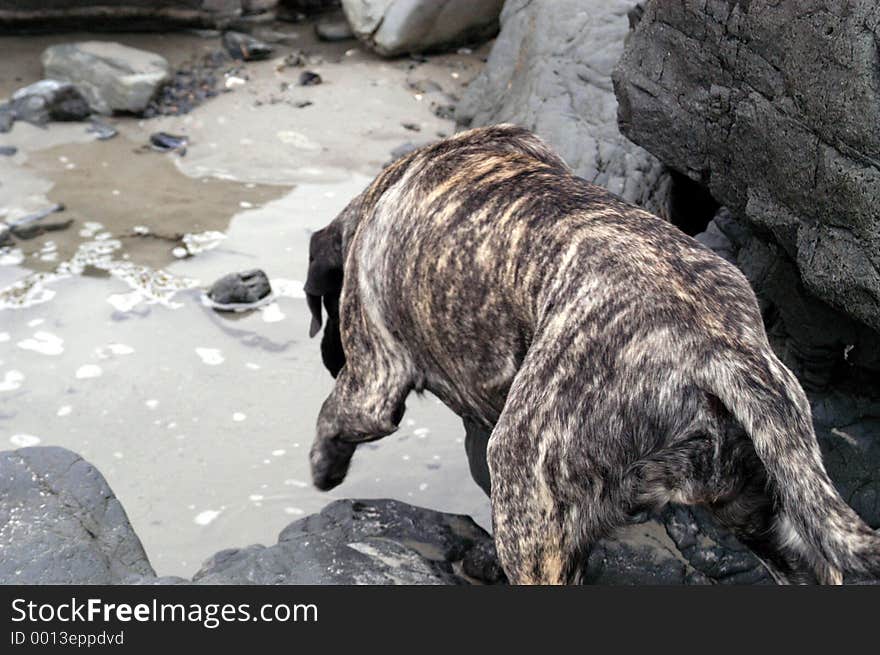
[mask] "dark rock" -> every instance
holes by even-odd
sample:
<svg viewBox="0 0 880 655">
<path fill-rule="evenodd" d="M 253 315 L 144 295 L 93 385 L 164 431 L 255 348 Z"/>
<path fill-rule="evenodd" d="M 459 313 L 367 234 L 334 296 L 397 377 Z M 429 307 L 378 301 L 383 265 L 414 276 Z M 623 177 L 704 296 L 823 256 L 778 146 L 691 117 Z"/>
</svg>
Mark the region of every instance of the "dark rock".
<svg viewBox="0 0 880 655">
<path fill-rule="evenodd" d="M 59 447 L 33 447 L 0 453 L 0 544 L 3 554 L 0 558 L 0 584 L 119 584 L 129 578 L 151 578 L 155 575 L 138 537 L 133 531 L 122 507 L 105 480 L 93 466 L 74 453 Z"/>
<path fill-rule="evenodd" d="M 18 148 L 14 146 L 0 146 L 0 156 L 14 156 L 18 152 Z"/>
<path fill-rule="evenodd" d="M 275 49 L 272 46 L 248 34 L 232 31 L 224 33 L 222 41 L 224 46 L 227 51 L 233 58 L 248 61 L 263 60 L 269 58 Z"/>
<path fill-rule="evenodd" d="M 13 117 L 17 120 L 21 120 L 42 126 L 51 121 L 76 121 L 83 120 L 91 114 L 91 110 L 85 98 L 73 84 L 52 79 L 45 79 L 18 90 L 12 96 L 10 106 Z"/>
<path fill-rule="evenodd" d="M 348 40 L 355 38 L 353 31 L 344 16 L 339 16 L 333 19 L 328 18 L 320 20 L 315 24 L 315 31 L 318 38 L 324 41 L 333 42 Z"/>
<path fill-rule="evenodd" d="M 229 274 L 217 280 L 211 287 L 207 294 L 216 309 L 222 310 L 226 308 L 241 309 L 255 304 L 271 295 L 272 290 L 267 276 L 262 270 L 256 269 L 243 272 Z"/>
<path fill-rule="evenodd" d="M 217 96 L 221 88 L 220 83 L 226 73 L 230 75 L 237 74 L 240 63 L 230 67 L 230 58 L 224 51 L 218 50 L 201 55 L 182 65 L 172 74 L 168 82 L 162 87 L 144 112 L 145 116 L 150 117 L 160 115 L 181 115 L 186 114 L 209 99 Z"/>
<path fill-rule="evenodd" d="M 310 71 L 303 71 L 300 75 L 298 81 L 301 86 L 309 86 L 318 85 L 323 82 L 322 77 L 318 74 L 314 72 Z"/>
<path fill-rule="evenodd" d="M 462 570 L 468 577 L 485 584 L 498 584 L 507 582 L 506 575 L 501 567 L 495 547 L 494 542 L 490 540 L 483 540 L 478 542 L 466 552 L 462 561 Z"/>
<path fill-rule="evenodd" d="M 181 154 L 182 156 L 186 154 L 186 150 L 189 142 L 187 137 L 178 135 L 174 135 L 163 132 L 158 132 L 150 135 L 150 143 L 153 149 L 162 152 L 170 152 L 175 151 Z"/>
<path fill-rule="evenodd" d="M 877 84 L 877 30 L 877 2 L 868 0 L 823 5 L 820 11 L 805 3 L 746 3 L 721 0 L 685 0 L 675 3 L 650 0 L 613 77 L 620 104 L 619 120 L 623 133 L 671 166 L 701 183 L 738 218 L 745 220 L 765 233 L 763 243 L 771 243 L 795 265 L 795 273 L 811 294 L 880 333 L 880 211 L 880 166 L 880 88 Z"/>
<path fill-rule="evenodd" d="M 507 0 L 501 15 L 501 31 L 493 46 L 485 68 L 470 84 L 456 110 L 456 118 L 461 126 L 478 126 L 511 122 L 531 129 L 548 142 L 579 175 L 663 217 L 668 217 L 670 179 L 663 166 L 654 156 L 631 142 L 621 134 L 617 124 L 617 101 L 611 87 L 611 75 L 628 33 L 627 12 L 634 6 L 632 0 L 596 0 L 586 9 L 582 0 L 557 0 L 553 2 L 532 2 L 528 0 Z"/>
<path fill-rule="evenodd" d="M 303 518 L 287 527 L 280 535 L 278 544 L 268 547 L 258 546 L 222 551 L 208 560 L 192 580 L 199 584 L 460 584 L 468 582 L 456 573 L 456 565 L 478 544 L 489 542 L 492 538 L 468 517 L 441 513 L 392 500 L 339 500 L 330 504 L 318 514 Z"/>
</svg>

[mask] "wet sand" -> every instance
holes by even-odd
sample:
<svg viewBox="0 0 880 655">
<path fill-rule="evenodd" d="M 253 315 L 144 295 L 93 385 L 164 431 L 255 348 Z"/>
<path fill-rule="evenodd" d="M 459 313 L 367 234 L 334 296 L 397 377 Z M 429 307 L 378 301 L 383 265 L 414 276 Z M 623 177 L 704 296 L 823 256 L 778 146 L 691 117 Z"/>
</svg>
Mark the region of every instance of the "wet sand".
<svg viewBox="0 0 880 655">
<path fill-rule="evenodd" d="M 307 339 L 308 314 L 301 291 L 310 232 L 324 225 L 366 184 L 400 143 L 429 141 L 455 128 L 430 112 L 431 97 L 411 87 L 429 79 L 455 94 L 480 65 L 477 55 L 447 55 L 422 64 L 380 61 L 351 43 L 315 44 L 310 26 L 298 26 L 301 47 L 322 57 L 310 67 L 326 80 L 320 87 L 288 86 L 300 69 L 278 70 L 276 59 L 246 66 L 247 81 L 185 116 L 152 119 L 112 118 L 121 135 L 109 142 L 95 142 L 82 124 L 51 124 L 46 131 L 19 123 L 0 143 L 21 149 L 14 158 L 0 158 L 0 209 L 10 216 L 62 201 L 74 226 L 0 250 L 0 448 L 32 444 L 61 445 L 81 453 L 104 473 L 129 515 L 158 573 L 192 575 L 205 557 L 223 548 L 273 542 L 284 525 L 338 497 L 393 497 L 424 506 L 469 514 L 488 527 L 488 501 L 468 476 L 460 421 L 433 398 L 412 398 L 398 434 L 360 449 L 346 483 L 327 495 L 310 487 L 306 455 L 318 410 L 333 381 L 320 364 L 317 341 Z M 278 295 L 276 302 L 245 316 L 222 316 L 202 306 L 200 289 L 224 273 L 256 267 L 266 270 Z M 69 35 L 28 39 L 0 38 L 0 47 L 12 55 L 0 63 L 0 97 L 39 77 L 39 52 L 51 43 L 86 37 Z M 217 41 L 182 35 L 97 35 L 161 52 L 174 62 L 218 46 Z M 186 157 L 138 150 L 151 132 L 160 130 L 186 134 L 192 141 Z M 178 259 L 179 234 L 223 233 L 204 251 Z M 131 236 L 141 225 L 164 238 Z M 305 98 L 315 104 L 301 109 L 291 105 Z M 292 48 L 279 46 L 279 57 Z"/>
</svg>

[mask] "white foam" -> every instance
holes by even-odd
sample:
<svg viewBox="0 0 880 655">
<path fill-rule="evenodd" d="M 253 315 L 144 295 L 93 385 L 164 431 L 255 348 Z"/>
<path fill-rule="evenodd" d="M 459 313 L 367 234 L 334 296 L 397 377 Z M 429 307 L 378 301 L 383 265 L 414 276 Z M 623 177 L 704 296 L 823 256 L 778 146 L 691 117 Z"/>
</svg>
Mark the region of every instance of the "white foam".
<svg viewBox="0 0 880 655">
<path fill-rule="evenodd" d="M 15 446 L 20 448 L 36 446 L 41 442 L 40 438 L 36 436 L 27 434 L 17 434 L 10 437 L 9 441 Z"/>
<path fill-rule="evenodd" d="M 6 342 L 10 341 L 11 337 L 9 333 L 7 332 L 0 332 L 0 343 Z"/>
<path fill-rule="evenodd" d="M 204 364 L 209 365 L 221 365 L 225 360 L 220 349 L 208 348 L 201 347 L 203 348 L 196 348 L 195 351 Z"/>
<path fill-rule="evenodd" d="M 197 525 L 206 526 L 213 522 L 220 514 L 221 512 L 216 510 L 212 510 L 208 509 L 201 512 L 195 516 L 194 521 Z"/>
<path fill-rule="evenodd" d="M 31 338 L 20 341 L 17 345 L 22 349 L 29 350 L 46 355 L 60 355 L 63 351 L 63 339 L 44 331 L 38 331 Z"/>
<path fill-rule="evenodd" d="M 302 509 L 295 507 L 285 507 L 284 512 L 289 515 L 302 515 L 305 513 Z"/>
<path fill-rule="evenodd" d="M 123 312 L 129 312 L 145 299 L 143 294 L 140 291 L 136 290 L 131 292 L 122 294 L 113 294 L 107 298 L 107 302 L 118 311 Z"/>
<path fill-rule="evenodd" d="M 136 352 L 133 348 L 127 345 L 118 343 L 112 343 L 98 348 L 97 348 L 95 352 L 100 359 L 105 359 L 113 355 L 128 355 Z"/>
<path fill-rule="evenodd" d="M 152 410 L 156 409 L 159 405 L 159 401 L 155 399 L 148 399 L 145 403 L 146 407 Z"/>
<path fill-rule="evenodd" d="M 72 407 L 69 405 L 64 405 L 59 408 L 56 414 L 58 417 L 62 417 L 67 416 L 72 413 Z"/>
<path fill-rule="evenodd" d="M 91 379 L 101 377 L 103 372 L 100 366 L 93 364 L 87 364 L 79 367 L 74 375 L 78 379 Z"/>
<path fill-rule="evenodd" d="M 306 297 L 303 288 L 305 284 L 301 281 L 293 279 L 276 278 L 269 281 L 276 296 L 283 297 L 287 297 L 297 299 L 303 299 Z"/>
<path fill-rule="evenodd" d="M 240 422 L 245 421 L 247 417 L 245 413 L 239 412 L 235 412 L 232 416 L 232 420 L 236 422 Z"/>
<path fill-rule="evenodd" d="M 12 391 L 18 389 L 24 379 L 24 375 L 18 370 L 8 370 L 0 383 L 0 391 Z"/>
<path fill-rule="evenodd" d="M 286 317 L 286 316 L 281 310 L 277 303 L 272 303 L 262 308 L 262 317 L 264 322 L 271 323 L 283 321 Z"/>
<path fill-rule="evenodd" d="M 278 457 L 282 456 L 286 454 L 286 450 L 282 449 L 276 449 L 278 450 L 273 450 L 271 454 L 276 457 Z"/>
</svg>

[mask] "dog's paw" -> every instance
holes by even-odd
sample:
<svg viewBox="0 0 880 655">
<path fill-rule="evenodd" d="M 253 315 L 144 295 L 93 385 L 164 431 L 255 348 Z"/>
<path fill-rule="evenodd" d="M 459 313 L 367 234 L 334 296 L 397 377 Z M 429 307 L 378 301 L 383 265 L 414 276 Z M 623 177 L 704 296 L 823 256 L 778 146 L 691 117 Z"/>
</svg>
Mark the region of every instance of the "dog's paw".
<svg viewBox="0 0 880 655">
<path fill-rule="evenodd" d="M 331 439 L 317 439 L 313 445 L 310 454 L 311 475 L 314 486 L 321 491 L 329 491 L 343 482 L 347 473 L 356 446 L 331 437 Z"/>
</svg>

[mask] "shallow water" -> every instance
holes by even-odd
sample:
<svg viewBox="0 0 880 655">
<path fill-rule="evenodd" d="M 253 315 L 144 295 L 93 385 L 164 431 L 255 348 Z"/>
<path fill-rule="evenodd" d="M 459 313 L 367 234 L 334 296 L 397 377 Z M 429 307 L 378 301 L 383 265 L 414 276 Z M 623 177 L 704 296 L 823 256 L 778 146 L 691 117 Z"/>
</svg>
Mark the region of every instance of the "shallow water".
<svg viewBox="0 0 880 655">
<path fill-rule="evenodd" d="M 52 125 L 46 131 L 19 124 L 0 141 L 22 149 L 14 158 L 0 158 L 0 207 L 8 216 L 64 201 L 74 227 L 0 250 L 0 445 L 60 445 L 81 453 L 101 470 L 123 504 L 158 573 L 192 575 L 205 557 L 223 548 L 273 542 L 286 524 L 338 497 L 392 497 L 429 507 L 469 514 L 488 527 L 488 501 L 468 476 L 460 421 L 433 398 L 411 398 L 399 433 L 360 448 L 346 483 L 327 495 L 310 487 L 307 454 L 319 406 L 333 385 L 320 362 L 317 340 L 308 340 L 308 313 L 301 290 L 310 232 L 325 225 L 376 173 L 392 148 L 405 141 L 429 140 L 454 128 L 436 117 L 406 82 L 427 77 L 455 87 L 473 73 L 477 59 L 455 55 L 415 68 L 408 62 L 380 62 L 350 45 L 340 60 L 315 66 L 329 83 L 292 92 L 311 95 L 314 106 L 298 110 L 282 103 L 253 103 L 279 85 L 274 61 L 248 67 L 248 83 L 185 116 L 144 121 L 113 119 L 122 134 L 111 142 L 93 142 L 82 124 Z M 248 315 L 221 315 L 203 306 L 200 289 L 225 273 L 258 267 L 266 271 L 278 296 L 276 301 Z M 137 151 L 149 133 L 161 129 L 189 134 L 193 142 L 186 157 Z M 204 45 L 189 35 L 175 39 L 135 36 L 135 43 L 174 55 Z M 181 235 L 209 233 L 205 249 L 180 259 Z M 0 65 L 0 90 L 10 80 L 9 63 Z M 423 126 L 418 135 L 400 126 L 405 119 Z M 0 39 L 0 46 L 13 47 L 22 39 Z"/>
</svg>

